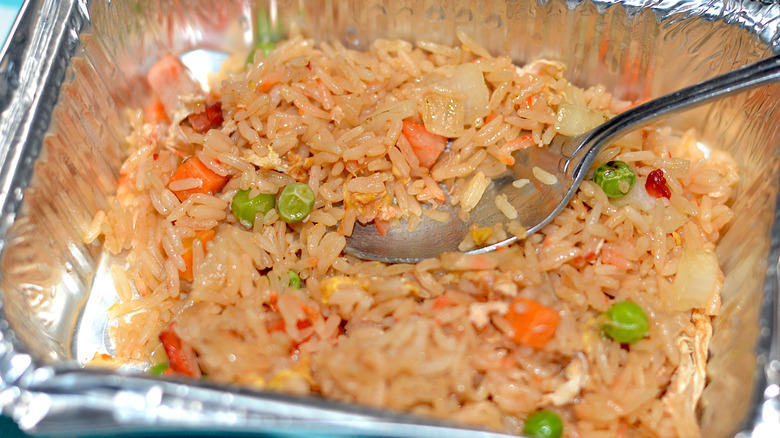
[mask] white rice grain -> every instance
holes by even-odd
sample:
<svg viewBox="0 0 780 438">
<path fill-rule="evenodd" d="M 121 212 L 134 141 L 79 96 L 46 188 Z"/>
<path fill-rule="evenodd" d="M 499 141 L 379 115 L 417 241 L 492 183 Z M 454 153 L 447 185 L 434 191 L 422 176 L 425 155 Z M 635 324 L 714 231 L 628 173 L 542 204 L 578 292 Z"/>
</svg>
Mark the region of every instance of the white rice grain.
<svg viewBox="0 0 780 438">
<path fill-rule="evenodd" d="M 537 179 L 541 182 L 546 185 L 552 185 L 557 184 L 558 180 L 556 176 L 544 170 L 537 166 L 532 167 L 532 172 Z"/>
<path fill-rule="evenodd" d="M 516 219 L 518 215 L 517 211 L 513 205 L 508 202 L 506 194 L 500 194 L 495 197 L 495 204 L 498 209 L 503 213 L 506 218 L 511 220 Z"/>
</svg>

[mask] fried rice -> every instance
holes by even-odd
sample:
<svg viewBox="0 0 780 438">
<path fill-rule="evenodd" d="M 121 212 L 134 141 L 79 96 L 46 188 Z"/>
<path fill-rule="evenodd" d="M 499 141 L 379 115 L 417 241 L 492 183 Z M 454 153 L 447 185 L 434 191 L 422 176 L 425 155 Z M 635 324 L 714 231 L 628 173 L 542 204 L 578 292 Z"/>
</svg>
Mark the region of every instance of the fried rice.
<svg viewBox="0 0 780 438">
<path fill-rule="evenodd" d="M 528 415 L 544 407 L 563 418 L 565 436 L 698 436 L 697 403 L 705 383 L 707 350 L 723 278 L 714 255 L 715 245 L 733 215 L 729 207 L 739 173 L 730 156 L 700 146 L 693 131 L 680 134 L 659 126 L 640 129 L 602 151 L 594 167 L 614 159 L 628 163 L 638 175 L 634 189 L 624 198 L 608 198 L 600 186 L 587 179 L 567 208 L 545 229 L 500 251 L 482 255 L 449 253 L 413 264 L 389 264 L 360 260 L 342 252 L 356 222 L 379 227 L 415 227 L 423 216 L 446 221 L 438 209 L 445 201 L 459 207 L 464 221 L 491 178 L 505 172 L 517 148 L 542 147 L 588 120 L 610 117 L 632 105 L 615 98 L 602 87 L 577 88 L 565 79 L 563 64 L 541 60 L 517 67 L 507 56 L 494 56 L 460 33 L 460 47 L 377 39 L 365 53 L 294 36 L 267 53 L 236 54 L 212 80 L 210 92 L 175 85 L 176 96 L 161 96 L 129 114 L 132 130 L 126 140 L 127 156 L 110 210 L 99 212 L 84 237 L 87 242 L 100 238 L 107 251 L 126 256 L 129 268 L 111 268 L 119 300 L 109 311 L 115 363 L 167 364 L 180 375 L 203 375 L 212 381 L 350 402 L 519 434 Z M 313 209 L 303 222 L 287 224 L 273 208 L 248 226 L 233 215 L 230 204 L 237 191 L 274 194 L 292 182 L 304 182 L 316 193 Z M 604 336 L 600 323 L 611 304 L 628 300 L 638 303 L 651 321 L 647 337 L 626 345 Z M 463 114 L 445 122 L 447 148 L 428 166 L 404 132 L 405 120 L 431 127 L 443 100 Z M 511 316 L 528 302 L 551 310 L 559 319 L 548 340 L 527 341 Z M 482 244 L 499 233 L 523 233 L 506 198 L 492 199 L 508 220 L 494 230 L 473 230 L 464 248 Z M 203 192 L 199 178 L 171 178 L 189 156 L 226 181 L 215 193 Z M 646 187 L 648 174 L 661 170 L 669 196 L 655 197 Z M 461 70 L 479 79 L 466 86 L 456 81 Z M 562 116 L 562 108 L 574 109 L 577 116 Z M 515 181 L 518 189 L 530 181 Z"/>
</svg>

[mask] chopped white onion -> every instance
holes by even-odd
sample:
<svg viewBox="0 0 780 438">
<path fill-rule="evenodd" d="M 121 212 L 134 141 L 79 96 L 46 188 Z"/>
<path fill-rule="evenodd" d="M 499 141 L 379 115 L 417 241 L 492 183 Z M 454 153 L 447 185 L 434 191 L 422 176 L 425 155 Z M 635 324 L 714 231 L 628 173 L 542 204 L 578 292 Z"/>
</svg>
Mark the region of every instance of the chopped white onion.
<svg viewBox="0 0 780 438">
<path fill-rule="evenodd" d="M 428 94 L 424 97 L 422 115 L 424 126 L 429 132 L 451 138 L 460 137 L 464 131 L 464 107 L 462 101 L 437 93 L 433 92 Z"/>
<path fill-rule="evenodd" d="M 625 196 L 618 198 L 610 198 L 610 202 L 617 207 L 622 207 L 626 205 L 631 205 L 635 207 L 644 214 L 649 222 L 652 218 L 648 217 L 651 214 L 658 199 L 650 195 L 647 191 L 645 186 L 646 182 L 646 177 L 637 177 L 636 182 L 631 190 Z M 669 204 L 664 207 L 664 218 L 662 226 L 663 231 L 667 233 L 674 232 L 685 224 L 690 218 L 690 216 L 682 212 L 673 205 Z"/>
<path fill-rule="evenodd" d="M 556 132 L 565 136 L 575 136 L 584 133 L 609 120 L 611 116 L 608 112 L 589 108 L 571 103 L 563 103 L 559 105 L 556 115 L 555 128 Z"/>
<path fill-rule="evenodd" d="M 638 176 L 632 189 L 624 196 L 617 198 L 611 198 L 610 201 L 614 206 L 621 207 L 627 205 L 633 205 L 643 212 L 651 212 L 657 199 L 648 193 L 645 187 L 646 181 L 646 177 Z"/>
<path fill-rule="evenodd" d="M 718 265 L 717 256 L 713 253 L 702 249 L 684 248 L 676 276 L 672 285 L 670 297 L 673 307 L 680 312 L 696 308 L 709 308 L 720 292 L 723 275 Z"/>
<path fill-rule="evenodd" d="M 462 96 L 464 123 L 468 124 L 473 123 L 476 119 L 487 116 L 490 112 L 489 101 L 490 96 L 483 73 L 476 64 L 468 63 L 459 65 L 451 70 L 451 74 L 443 74 L 446 70 L 439 71 L 428 74 L 423 80 L 423 84 L 438 90 L 448 90 L 454 95 Z"/>
</svg>

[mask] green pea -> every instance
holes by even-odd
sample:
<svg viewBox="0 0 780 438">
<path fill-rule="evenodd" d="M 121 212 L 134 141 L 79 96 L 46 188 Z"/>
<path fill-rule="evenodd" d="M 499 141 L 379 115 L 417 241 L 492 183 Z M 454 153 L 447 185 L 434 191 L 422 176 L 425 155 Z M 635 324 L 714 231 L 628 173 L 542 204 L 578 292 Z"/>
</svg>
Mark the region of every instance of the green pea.
<svg viewBox="0 0 780 438">
<path fill-rule="evenodd" d="M 249 198 L 250 189 L 240 191 L 235 194 L 231 203 L 231 209 L 236 218 L 245 225 L 250 227 L 254 224 L 255 218 L 257 213 L 265 214 L 273 208 L 275 203 L 275 196 L 272 194 L 260 194 L 252 198 Z"/>
<path fill-rule="evenodd" d="M 563 431 L 563 423 L 560 417 L 555 413 L 549 410 L 543 409 L 532 413 L 526 420 L 523 430 L 523 434 L 534 438 L 561 438 Z"/>
<path fill-rule="evenodd" d="M 615 198 L 624 196 L 632 189 L 636 181 L 636 175 L 632 168 L 626 163 L 622 161 L 610 161 L 596 168 L 593 177 L 593 181 L 602 188 L 607 196 Z"/>
<path fill-rule="evenodd" d="M 289 286 L 294 289 L 300 289 L 301 287 L 301 279 L 298 274 L 291 270 L 288 272 L 289 278 Z"/>
<path fill-rule="evenodd" d="M 277 207 L 277 211 L 280 217 L 286 222 L 292 224 L 300 221 L 306 218 L 310 213 L 313 207 L 315 199 L 314 191 L 306 184 L 297 182 L 286 185 L 279 196 Z"/>
<path fill-rule="evenodd" d="M 169 367 L 168 363 L 162 362 L 164 363 L 160 363 L 153 366 L 149 369 L 149 373 L 154 375 L 161 376 L 165 371 L 169 369 Z"/>
<path fill-rule="evenodd" d="M 604 314 L 604 320 L 601 324 L 601 329 L 607 336 L 620 343 L 631 343 L 636 342 L 644 338 L 647 334 L 649 330 L 649 321 L 647 316 L 641 307 L 632 301 L 624 301 L 613 304 Z"/>
</svg>

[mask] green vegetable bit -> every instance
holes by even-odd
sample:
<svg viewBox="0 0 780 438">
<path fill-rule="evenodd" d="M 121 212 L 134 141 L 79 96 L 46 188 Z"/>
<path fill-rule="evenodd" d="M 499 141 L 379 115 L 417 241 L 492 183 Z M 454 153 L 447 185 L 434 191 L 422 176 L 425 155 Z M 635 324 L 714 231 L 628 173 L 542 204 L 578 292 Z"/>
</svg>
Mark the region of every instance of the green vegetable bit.
<svg viewBox="0 0 780 438">
<path fill-rule="evenodd" d="M 254 56 L 257 50 L 262 50 L 264 56 L 267 57 L 271 51 L 273 51 L 276 47 L 276 43 L 269 41 L 260 41 L 255 45 L 254 49 L 251 50 L 248 55 L 245 63 L 249 64 L 254 62 Z"/>
<path fill-rule="evenodd" d="M 294 289 L 300 289 L 301 287 L 301 279 L 298 274 L 291 270 L 288 272 L 289 278 L 289 286 Z"/>
<path fill-rule="evenodd" d="M 647 334 L 649 330 L 649 321 L 647 316 L 641 307 L 632 301 L 623 301 L 612 305 L 604 314 L 604 320 L 601 324 L 601 329 L 607 336 L 618 342 L 626 344 L 636 342 L 644 338 Z"/>
<path fill-rule="evenodd" d="M 258 213 L 264 214 L 274 208 L 275 204 L 275 196 L 272 194 L 260 194 L 252 198 L 249 198 L 250 189 L 240 191 L 235 194 L 231 203 L 231 209 L 236 218 L 245 225 L 251 227 L 254 223 L 257 212 Z"/>
<path fill-rule="evenodd" d="M 306 218 L 310 213 L 313 207 L 315 199 L 314 191 L 306 184 L 297 182 L 286 185 L 279 196 L 277 207 L 277 211 L 280 217 L 286 222 L 291 224 L 296 223 Z"/>
<path fill-rule="evenodd" d="M 165 371 L 169 369 L 169 367 L 168 363 L 162 362 L 164 363 L 160 363 L 153 366 L 149 369 L 149 373 L 154 375 L 161 376 Z"/>
<path fill-rule="evenodd" d="M 274 20 L 266 11 L 261 8 L 258 12 L 254 25 L 253 34 L 253 40 L 257 42 L 253 50 L 251 50 L 246 60 L 246 64 L 254 63 L 254 55 L 257 50 L 262 50 L 266 57 L 276 46 L 276 42 L 281 41 L 285 34 L 281 20 Z"/>
<path fill-rule="evenodd" d="M 560 417 L 555 413 L 549 410 L 542 409 L 530 415 L 526 420 L 523 430 L 523 434 L 535 438 L 561 438 L 563 431 L 563 423 Z"/>
<path fill-rule="evenodd" d="M 636 181 L 636 175 L 632 168 L 626 163 L 622 161 L 610 161 L 596 168 L 593 177 L 593 181 L 600 186 L 608 197 L 618 198 L 623 196 L 630 192 Z"/>
</svg>

